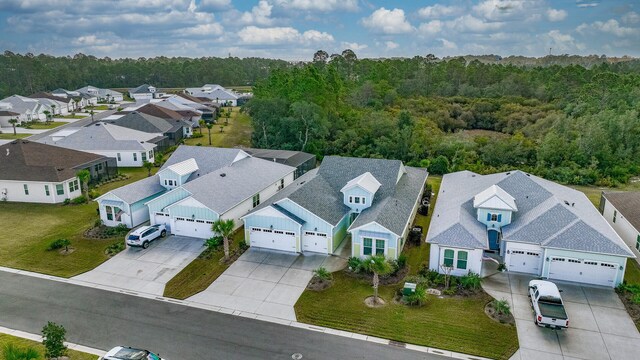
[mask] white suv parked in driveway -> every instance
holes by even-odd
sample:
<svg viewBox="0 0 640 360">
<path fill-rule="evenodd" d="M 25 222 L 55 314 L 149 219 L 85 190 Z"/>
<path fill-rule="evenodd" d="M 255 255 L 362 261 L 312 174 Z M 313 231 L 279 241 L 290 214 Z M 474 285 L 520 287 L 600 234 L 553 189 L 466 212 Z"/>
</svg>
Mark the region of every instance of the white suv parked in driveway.
<svg viewBox="0 0 640 360">
<path fill-rule="evenodd" d="M 166 229 L 164 224 L 156 224 L 158 225 L 147 226 L 143 226 L 135 230 L 129 234 L 126 240 L 126 244 L 130 246 L 141 247 L 145 249 L 149 246 L 150 242 L 160 237 L 166 237 Z"/>
</svg>

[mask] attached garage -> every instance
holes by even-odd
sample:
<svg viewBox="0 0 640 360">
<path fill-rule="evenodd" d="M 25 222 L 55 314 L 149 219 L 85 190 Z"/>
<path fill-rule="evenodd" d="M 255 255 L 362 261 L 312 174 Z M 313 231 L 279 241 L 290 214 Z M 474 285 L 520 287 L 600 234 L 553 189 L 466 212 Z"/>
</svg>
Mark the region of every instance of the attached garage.
<svg viewBox="0 0 640 360">
<path fill-rule="evenodd" d="M 294 232 L 274 229 L 252 227 L 249 234 L 250 240 L 250 245 L 253 247 L 266 248 L 276 250 L 292 252 L 296 252 L 296 236 Z"/>
<path fill-rule="evenodd" d="M 565 257 L 551 257 L 549 268 L 549 279 L 586 283 L 611 287 L 615 286 L 619 269 L 617 264 L 610 263 L 585 259 L 581 259 Z"/>
<path fill-rule="evenodd" d="M 523 249 L 513 249 L 509 250 L 510 254 L 508 265 L 508 270 L 515 272 L 527 273 L 539 275 L 541 270 L 542 251 L 538 251 Z"/>
<path fill-rule="evenodd" d="M 181 217 L 175 217 L 173 221 L 172 234 L 184 236 L 200 238 L 205 239 L 211 238 L 214 234 L 212 230 L 213 221 L 198 219 L 193 219 Z"/>
<path fill-rule="evenodd" d="M 156 212 L 152 218 L 152 224 L 164 224 L 169 232 L 171 232 L 171 223 L 169 214 L 160 212 Z"/>
<path fill-rule="evenodd" d="M 303 251 L 315 252 L 324 254 L 328 253 L 328 237 L 326 233 L 317 232 L 311 231 L 304 231 L 302 239 Z"/>
</svg>

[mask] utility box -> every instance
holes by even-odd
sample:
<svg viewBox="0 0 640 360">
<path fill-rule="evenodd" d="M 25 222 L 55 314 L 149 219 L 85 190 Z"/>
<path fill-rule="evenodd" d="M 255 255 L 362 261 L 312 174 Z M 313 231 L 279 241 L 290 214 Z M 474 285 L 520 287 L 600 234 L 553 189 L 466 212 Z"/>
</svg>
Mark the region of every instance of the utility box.
<svg viewBox="0 0 640 360">
<path fill-rule="evenodd" d="M 406 296 L 413 295 L 411 294 L 415 293 L 417 284 L 413 283 L 405 282 L 403 289 L 403 295 Z"/>
</svg>

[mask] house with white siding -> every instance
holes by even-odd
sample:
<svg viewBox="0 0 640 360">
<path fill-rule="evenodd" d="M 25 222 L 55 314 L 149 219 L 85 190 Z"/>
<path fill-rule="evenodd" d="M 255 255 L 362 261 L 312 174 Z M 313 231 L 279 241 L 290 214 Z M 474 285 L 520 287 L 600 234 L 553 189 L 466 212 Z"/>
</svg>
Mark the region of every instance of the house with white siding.
<svg viewBox="0 0 640 360">
<path fill-rule="evenodd" d="M 117 91 L 109 89 L 98 88 L 93 86 L 86 86 L 74 91 L 81 94 L 88 94 L 97 98 L 98 102 L 123 102 L 123 94 Z"/>
<path fill-rule="evenodd" d="M 270 200 L 261 204 L 243 218 L 245 226 L 245 237 L 251 246 L 290 252 L 309 252 L 327 254 L 335 253 L 350 233 L 351 236 L 351 255 L 362 258 L 371 255 L 382 255 L 390 259 L 396 259 L 402 250 L 422 196 L 428 173 L 423 169 L 409 167 L 397 160 L 369 159 L 329 156 L 324 158 L 320 167 L 307 172 Z"/>
<path fill-rule="evenodd" d="M 17 119 L 19 125 L 23 122 L 36 121 L 42 121 L 46 120 L 46 115 L 42 112 L 49 109 L 41 104 L 38 100 L 18 95 L 14 95 L 0 100 L 0 111 L 3 111 L 3 115 L 0 119 L 0 127 L 13 127 L 8 121 L 11 119 Z M 10 114 L 18 114 L 17 116 Z"/>
<path fill-rule="evenodd" d="M 627 245 L 631 248 L 636 257 L 636 261 L 640 262 L 640 192 L 632 192 L 606 191 L 602 192 L 599 209 L 605 219 L 613 228 Z"/>
<path fill-rule="evenodd" d="M 176 150 L 156 175 L 111 191 L 98 198 L 101 219 L 109 226 L 116 226 L 121 223 L 129 227 L 134 227 L 146 221 L 156 224 L 165 224 L 169 232 L 173 234 L 207 239 L 213 236 L 212 223 L 219 219 L 235 219 L 236 228 L 242 225 L 240 218 L 263 201 L 267 200 L 292 182 L 295 168 L 252 157 L 242 150 L 191 146 L 182 145 Z"/>
<path fill-rule="evenodd" d="M 228 89 L 216 84 L 206 84 L 201 87 L 195 88 L 186 88 L 184 92 L 187 94 L 197 97 L 207 98 L 216 103 L 228 106 L 238 106 L 238 100 L 241 96 L 232 90 Z"/>
<path fill-rule="evenodd" d="M 507 271 L 530 274 L 544 278 L 613 287 L 621 283 L 624 277 L 627 259 L 636 257 L 582 192 L 520 171 L 481 175 L 468 171 L 463 171 L 444 175 L 426 240 L 430 245 L 430 269 L 441 272 L 450 271 L 452 275 L 461 276 L 471 272 L 483 275 L 490 274 L 491 265 L 504 264 Z"/>
</svg>

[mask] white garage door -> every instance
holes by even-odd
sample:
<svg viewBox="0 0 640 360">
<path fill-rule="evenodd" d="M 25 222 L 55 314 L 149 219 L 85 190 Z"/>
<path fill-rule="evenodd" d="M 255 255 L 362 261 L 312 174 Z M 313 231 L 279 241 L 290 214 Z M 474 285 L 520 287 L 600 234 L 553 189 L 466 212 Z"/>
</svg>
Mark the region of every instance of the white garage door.
<svg viewBox="0 0 640 360">
<path fill-rule="evenodd" d="M 306 251 L 322 253 L 328 253 L 328 239 L 327 234 L 318 232 L 308 231 L 304 231 L 303 240 L 302 239 L 303 246 L 303 250 Z"/>
<path fill-rule="evenodd" d="M 170 218 L 169 214 L 162 213 L 157 211 L 154 215 L 153 220 L 153 224 L 164 224 L 169 231 L 169 233 L 171 229 L 170 222 Z"/>
<path fill-rule="evenodd" d="M 292 232 L 274 229 L 256 228 L 251 228 L 250 233 L 250 244 L 251 246 L 269 249 L 294 252 L 296 251 L 296 240 L 295 233 Z"/>
<path fill-rule="evenodd" d="M 541 253 L 537 251 L 514 249 L 509 251 L 511 251 L 509 263 L 509 271 L 528 273 L 535 274 L 540 274 Z"/>
<path fill-rule="evenodd" d="M 552 279 L 579 282 L 613 287 L 617 276 L 618 266 L 610 263 L 561 257 L 552 257 L 549 270 L 549 278 Z"/>
<path fill-rule="evenodd" d="M 210 238 L 214 235 L 211 229 L 213 221 L 204 220 L 198 219 L 191 219 L 179 217 L 175 217 L 174 224 L 172 231 L 173 234 L 184 236 L 201 238 L 206 239 Z"/>
</svg>

